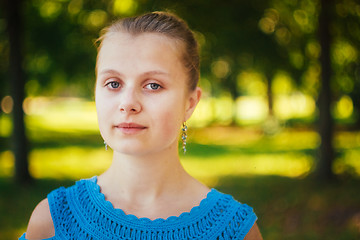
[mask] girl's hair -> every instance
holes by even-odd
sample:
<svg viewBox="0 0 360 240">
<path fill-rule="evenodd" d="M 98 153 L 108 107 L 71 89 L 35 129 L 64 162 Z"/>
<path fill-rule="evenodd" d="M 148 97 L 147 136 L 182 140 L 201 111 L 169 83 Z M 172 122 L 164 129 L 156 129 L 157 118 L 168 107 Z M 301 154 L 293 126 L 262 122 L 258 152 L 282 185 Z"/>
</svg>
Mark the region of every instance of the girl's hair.
<svg viewBox="0 0 360 240">
<path fill-rule="evenodd" d="M 176 41 L 180 41 L 184 46 L 181 51 L 183 64 L 188 71 L 189 81 L 189 89 L 193 91 L 196 87 L 199 80 L 199 58 L 198 45 L 192 32 L 184 21 L 175 15 L 167 12 L 152 12 L 140 16 L 120 19 L 114 22 L 109 26 L 103 29 L 100 36 L 96 42 L 99 43 L 98 52 L 101 50 L 103 40 L 110 34 L 121 32 L 130 34 L 135 36 L 144 33 L 158 33 L 175 40 Z"/>
</svg>

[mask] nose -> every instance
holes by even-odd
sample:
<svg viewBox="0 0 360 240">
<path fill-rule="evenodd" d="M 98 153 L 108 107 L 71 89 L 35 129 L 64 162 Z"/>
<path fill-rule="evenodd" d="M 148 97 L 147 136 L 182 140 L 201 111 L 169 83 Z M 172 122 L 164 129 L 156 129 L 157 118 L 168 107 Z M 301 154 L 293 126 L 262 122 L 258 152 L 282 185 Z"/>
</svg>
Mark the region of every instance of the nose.
<svg viewBox="0 0 360 240">
<path fill-rule="evenodd" d="M 132 113 L 132 114 L 140 112 L 142 108 L 141 105 L 140 100 L 138 96 L 138 94 L 134 88 L 127 88 L 129 89 L 124 88 L 122 91 L 119 103 L 119 108 L 120 112 L 124 113 L 128 113 L 128 114 Z"/>
</svg>

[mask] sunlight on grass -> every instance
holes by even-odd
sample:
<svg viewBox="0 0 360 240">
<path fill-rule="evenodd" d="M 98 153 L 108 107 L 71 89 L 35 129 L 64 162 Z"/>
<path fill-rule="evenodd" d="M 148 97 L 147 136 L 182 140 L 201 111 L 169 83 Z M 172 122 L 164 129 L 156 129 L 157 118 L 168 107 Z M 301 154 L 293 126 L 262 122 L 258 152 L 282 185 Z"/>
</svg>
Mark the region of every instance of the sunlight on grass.
<svg viewBox="0 0 360 240">
<path fill-rule="evenodd" d="M 293 150 L 314 149 L 319 146 L 320 140 L 318 133 L 311 131 L 301 131 L 289 129 L 282 129 L 282 131 L 274 136 L 265 136 L 260 130 L 249 128 L 227 127 L 213 127 L 210 132 L 208 129 L 197 129 L 192 132 L 190 128 L 189 138 L 196 142 L 208 145 L 220 145 L 244 147 L 250 147 L 258 143 L 262 149 L 268 149 L 269 147 L 273 150 L 279 149 L 283 149 L 287 151 Z M 342 138 L 346 138 L 349 136 L 345 136 Z M 360 134 L 359 136 L 359 143 L 360 141 Z"/>
<path fill-rule="evenodd" d="M 218 179 L 225 176 L 270 175 L 284 176 L 293 178 L 306 176 L 314 167 L 314 151 L 319 143 L 318 135 L 312 131 L 304 131 L 286 130 L 274 136 L 266 137 L 260 132 L 253 129 L 246 129 L 226 127 L 214 127 L 205 129 L 193 129 L 189 131 L 189 151 L 185 156 L 181 156 L 183 165 L 192 175 L 210 186 L 216 186 Z M 75 179 L 85 178 L 102 173 L 111 163 L 112 151 L 105 151 L 103 147 L 77 146 L 66 145 L 60 148 L 36 148 L 30 152 L 30 172 L 36 178 Z M 338 174 L 349 173 L 360 176 L 360 149 L 360 132 L 339 132 L 335 138 L 335 144 L 341 153 L 334 163 L 334 171 Z M 11 177 L 14 167 L 14 157 L 10 151 L 2 151 L 0 155 L 0 176 Z"/>
<path fill-rule="evenodd" d="M 220 157 L 204 157 L 186 156 L 182 161 L 185 168 L 195 177 L 211 185 L 216 184 L 218 178 L 225 176 L 250 175 L 275 175 L 291 177 L 298 177 L 307 174 L 310 170 L 312 166 L 312 159 L 308 155 L 296 153 L 287 153 L 285 154 L 257 154 L 253 155 L 243 154 L 227 154 Z M 94 148 L 94 149 L 75 147 L 66 147 L 59 149 L 36 149 L 30 153 L 30 173 L 36 178 L 76 179 L 85 178 L 100 174 L 108 168 L 111 163 L 111 151 L 106 151 L 102 148 Z M 0 163 L 1 175 L 9 176 L 13 169 L 13 155 L 7 151 L 2 153 Z"/>
<path fill-rule="evenodd" d="M 286 154 L 276 154 L 236 155 L 227 155 L 219 157 L 209 158 L 205 158 L 187 157 L 182 161 L 185 168 L 192 175 L 203 181 L 210 186 L 216 186 L 218 179 L 225 176 L 268 175 L 274 175 L 290 177 L 298 177 L 303 176 L 309 173 L 312 167 L 312 158 L 305 154 L 291 153 Z"/>
<path fill-rule="evenodd" d="M 100 174 L 110 166 L 112 158 L 111 151 L 105 151 L 104 148 L 98 149 L 94 148 L 94 149 L 75 147 L 66 147 L 59 149 L 45 149 L 32 151 L 30 155 L 30 173 L 36 178 L 47 178 L 70 179 L 74 179 L 85 178 Z"/>
<path fill-rule="evenodd" d="M 53 99 L 43 98 L 39 97 L 37 98 L 25 100 L 24 109 L 27 114 L 26 121 L 28 128 L 33 129 L 38 129 L 67 132 L 72 131 L 85 131 L 98 132 L 97 116 L 96 113 L 95 103 L 91 101 L 86 101 L 82 99 L 72 98 L 60 99 L 62 98 Z"/>
</svg>

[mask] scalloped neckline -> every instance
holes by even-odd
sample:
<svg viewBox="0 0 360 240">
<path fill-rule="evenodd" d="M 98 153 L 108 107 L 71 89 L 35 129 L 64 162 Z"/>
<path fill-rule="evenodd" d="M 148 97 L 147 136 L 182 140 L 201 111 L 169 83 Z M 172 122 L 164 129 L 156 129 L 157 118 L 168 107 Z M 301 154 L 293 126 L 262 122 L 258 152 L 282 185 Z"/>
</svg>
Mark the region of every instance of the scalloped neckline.
<svg viewBox="0 0 360 240">
<path fill-rule="evenodd" d="M 165 224 L 177 224 L 191 220 L 198 219 L 206 215 L 211 210 L 213 205 L 217 203 L 214 200 L 221 194 L 216 189 L 212 188 L 210 190 L 207 194 L 205 198 L 200 201 L 199 205 L 195 206 L 188 212 L 184 212 L 177 216 L 170 216 L 167 218 L 160 218 L 152 219 L 145 217 L 140 218 L 132 214 L 127 214 L 120 208 L 114 208 L 113 204 L 109 201 L 105 199 L 105 195 L 100 191 L 100 187 L 97 183 L 97 176 L 94 176 L 86 181 L 88 186 L 90 186 L 93 191 L 88 191 L 92 196 L 92 200 L 95 200 L 97 208 L 104 210 L 115 218 L 140 224 L 148 224 L 159 225 L 163 226 Z"/>
</svg>

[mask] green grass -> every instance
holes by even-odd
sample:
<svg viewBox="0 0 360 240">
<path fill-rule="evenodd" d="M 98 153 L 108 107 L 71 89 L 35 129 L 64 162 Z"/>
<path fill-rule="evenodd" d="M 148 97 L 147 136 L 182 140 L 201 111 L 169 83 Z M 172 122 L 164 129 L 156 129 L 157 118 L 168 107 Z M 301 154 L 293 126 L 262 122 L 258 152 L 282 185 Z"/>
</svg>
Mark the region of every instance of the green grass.
<svg viewBox="0 0 360 240">
<path fill-rule="evenodd" d="M 360 234 L 359 230 L 360 226 L 360 198 L 358 192 L 359 181 L 352 181 L 334 184 L 326 185 L 317 184 L 316 181 L 309 179 L 295 179 L 273 176 L 242 177 L 226 177 L 221 179 L 217 185 L 220 190 L 234 194 L 235 198 L 248 203 L 254 208 L 259 218 L 258 223 L 265 239 L 355 239 Z"/>
<path fill-rule="evenodd" d="M 48 179 L 42 179 L 38 180 L 31 185 L 21 186 L 14 184 L 11 179 L 2 177 L 0 180 L 0 217 L 0 239 L 17 239 L 26 230 L 26 226 L 33 209 L 40 200 L 44 199 L 49 192 L 53 189 L 62 186 L 70 186 L 72 182 L 68 180 Z"/>
</svg>

